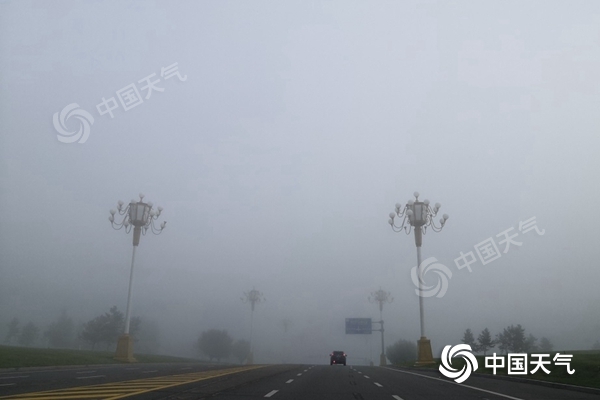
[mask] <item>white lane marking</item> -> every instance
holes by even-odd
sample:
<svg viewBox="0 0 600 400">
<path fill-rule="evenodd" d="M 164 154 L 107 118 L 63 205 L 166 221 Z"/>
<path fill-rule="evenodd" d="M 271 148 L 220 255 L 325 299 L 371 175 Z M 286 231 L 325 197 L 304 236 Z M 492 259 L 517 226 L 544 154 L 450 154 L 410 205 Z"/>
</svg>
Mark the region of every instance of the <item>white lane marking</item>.
<svg viewBox="0 0 600 400">
<path fill-rule="evenodd" d="M 303 373 L 298 373 L 297 376 L 301 376 L 302 374 Z"/>
<path fill-rule="evenodd" d="M 365 378 L 370 379 L 370 377 L 365 375 L 364 376 Z"/>
<path fill-rule="evenodd" d="M 402 373 L 414 375 L 443 382 L 453 385 L 458 385 L 458 386 L 480 391 L 493 394 L 502 397 L 514 400 L 523 400 L 525 399 L 510 396 L 501 393 L 488 390 L 468 385 L 455 383 L 455 382 L 429 376 L 420 374 L 386 367 L 381 367 L 383 368 L 394 371 Z"/>
<path fill-rule="evenodd" d="M 96 372 L 96 370 L 89 370 L 85 371 L 79 371 L 75 373 L 80 374 L 92 373 Z"/>
<path fill-rule="evenodd" d="M 24 376 L 12 376 L 0 377 L 0 379 L 9 379 L 26 378 L 30 376 L 28 375 Z"/>
<path fill-rule="evenodd" d="M 149 371 L 142 371 L 142 373 L 151 373 L 158 372 L 158 370 L 153 370 Z"/>
<path fill-rule="evenodd" d="M 268 393 L 263 397 L 267 397 L 267 398 L 272 396 L 278 392 L 278 390 L 272 390 L 272 391 Z"/>
<path fill-rule="evenodd" d="M 362 374 L 362 372 L 358 371 L 359 374 Z"/>
<path fill-rule="evenodd" d="M 284 383 L 288 384 L 290 383 L 293 382 L 294 379 L 290 379 Z"/>
<path fill-rule="evenodd" d="M 105 377 L 105 375 L 97 375 L 95 376 L 86 376 L 78 377 L 75 379 L 89 379 Z"/>
<path fill-rule="evenodd" d="M 384 386 L 376 382 L 374 382 L 375 385 L 379 387 L 383 387 Z"/>
<path fill-rule="evenodd" d="M 400 396 L 396 395 L 392 395 L 393 398 L 397 400 L 403 400 Z"/>
<path fill-rule="evenodd" d="M 9 383 L 7 384 L 0 384 L 0 387 L 7 386 L 17 385 L 14 383 Z"/>
<path fill-rule="evenodd" d="M 302 372 L 307 372 L 308 370 L 307 369 Z"/>
</svg>

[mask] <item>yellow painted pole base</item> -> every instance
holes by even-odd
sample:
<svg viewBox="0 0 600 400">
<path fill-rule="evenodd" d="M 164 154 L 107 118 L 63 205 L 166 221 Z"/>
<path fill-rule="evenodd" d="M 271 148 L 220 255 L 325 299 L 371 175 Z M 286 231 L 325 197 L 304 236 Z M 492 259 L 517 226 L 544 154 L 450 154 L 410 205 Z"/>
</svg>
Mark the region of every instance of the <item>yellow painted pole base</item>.
<svg viewBox="0 0 600 400">
<path fill-rule="evenodd" d="M 435 361 L 433 360 L 430 340 L 425 337 L 421 337 L 418 341 L 418 359 L 415 365 L 417 366 L 435 364 Z"/>
<path fill-rule="evenodd" d="M 138 361 L 133 357 L 133 340 L 128 334 L 124 334 L 119 337 L 117 345 L 116 353 L 114 359 L 123 362 L 133 363 Z"/>
</svg>

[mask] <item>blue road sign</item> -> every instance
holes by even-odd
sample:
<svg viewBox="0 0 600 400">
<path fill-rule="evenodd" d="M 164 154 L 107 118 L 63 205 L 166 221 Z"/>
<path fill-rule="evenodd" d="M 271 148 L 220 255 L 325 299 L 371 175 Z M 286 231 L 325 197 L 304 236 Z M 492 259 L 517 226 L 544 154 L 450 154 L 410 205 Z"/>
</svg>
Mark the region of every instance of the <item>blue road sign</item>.
<svg viewBox="0 0 600 400">
<path fill-rule="evenodd" d="M 372 318 L 346 318 L 345 323 L 346 334 L 372 334 Z"/>
</svg>

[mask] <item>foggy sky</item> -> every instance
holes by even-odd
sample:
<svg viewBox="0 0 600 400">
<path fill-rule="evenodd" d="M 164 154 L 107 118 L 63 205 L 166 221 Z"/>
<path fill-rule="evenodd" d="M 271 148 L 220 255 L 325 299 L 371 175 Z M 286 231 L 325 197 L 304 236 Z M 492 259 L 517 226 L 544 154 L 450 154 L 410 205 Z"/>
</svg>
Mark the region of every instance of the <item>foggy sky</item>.
<svg viewBox="0 0 600 400">
<path fill-rule="evenodd" d="M 395 298 L 384 307 L 387 345 L 398 339 L 419 339 L 419 308 L 409 270 L 417 263 L 414 237 L 392 232 L 386 221 L 396 202 L 405 204 L 416 190 L 451 216 L 441 233 L 426 232 L 422 257 L 434 257 L 453 271 L 445 297 L 425 299 L 426 330 L 434 351 L 459 342 L 466 327 L 478 333 L 487 326 L 494 335 L 509 324 L 522 324 L 528 333 L 550 338 L 557 349 L 587 349 L 600 338 L 598 216 L 600 69 L 600 3 L 594 1 L 400 2 L 221 1 L 217 2 L 17 1 L 0 3 L 0 337 L 13 315 L 44 326 L 65 310 L 81 324 L 115 305 L 125 310 L 132 236 L 112 229 L 107 218 L 119 199 L 127 202 L 143 191 L 147 200 L 163 207 L 167 227 L 160 236 L 144 235 L 138 250 L 134 277 L 133 314 L 159 323 L 165 353 L 186 354 L 202 329 L 226 329 L 236 339 L 249 337 L 250 307 L 239 299 L 255 286 L 267 299 L 255 308 L 256 361 L 278 362 L 283 350 L 295 362 L 326 362 L 330 350 L 343 350 L 357 358 L 377 358 L 380 338 L 344 335 L 345 317 L 378 317 L 378 308 L 366 298 L 381 286 Z M 523 242 L 489 264 L 458 270 L 454 260 L 477 244 L 533 216 L 545 235 L 527 232 L 514 239 Z M 98 113 L 95 105 L 131 84 L 175 63 L 186 80 L 162 79 L 158 85 L 164 89 L 131 110 L 115 109 L 113 118 Z M 59 143 L 52 117 L 70 103 L 77 103 L 95 118 L 86 143 Z M 286 317 L 293 322 L 286 339 L 280 322 Z"/>
</svg>

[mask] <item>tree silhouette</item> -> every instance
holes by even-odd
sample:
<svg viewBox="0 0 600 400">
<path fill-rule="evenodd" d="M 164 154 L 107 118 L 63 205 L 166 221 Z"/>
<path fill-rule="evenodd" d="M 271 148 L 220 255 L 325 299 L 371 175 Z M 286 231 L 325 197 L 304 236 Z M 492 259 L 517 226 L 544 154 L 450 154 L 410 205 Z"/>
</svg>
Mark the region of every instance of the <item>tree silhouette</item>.
<svg viewBox="0 0 600 400">
<path fill-rule="evenodd" d="M 63 311 L 56 321 L 52 322 L 48 327 L 44 333 L 44 338 L 48 339 L 48 345 L 57 348 L 65 348 L 70 346 L 73 335 L 74 327 L 72 319 L 67 315 L 66 311 Z"/>
<path fill-rule="evenodd" d="M 19 337 L 19 344 L 26 346 L 30 346 L 38 340 L 39 334 L 40 329 L 36 325 L 30 322 L 24 326 Z"/>
<path fill-rule="evenodd" d="M 406 362 L 411 362 L 415 360 L 417 356 L 417 347 L 415 343 L 411 341 L 401 339 L 386 348 L 386 355 L 392 364 L 398 364 Z"/>
<path fill-rule="evenodd" d="M 210 360 L 215 359 L 219 362 L 223 358 L 227 358 L 231 353 L 231 347 L 233 339 L 228 334 L 226 330 L 221 330 L 211 329 L 213 330 L 203 331 L 198 340 L 197 345 L 200 352 L 208 356 Z"/>
<path fill-rule="evenodd" d="M 19 319 L 15 316 L 8 325 L 8 330 L 7 334 L 5 338 L 5 343 L 9 344 L 12 340 L 13 338 L 18 339 L 19 331 L 20 330 L 19 325 Z"/>
<path fill-rule="evenodd" d="M 232 355 L 241 363 L 243 363 L 247 358 L 250 352 L 250 342 L 245 340 L 237 340 L 232 346 L 231 351 Z"/>
<path fill-rule="evenodd" d="M 467 329 L 464 334 L 463 337 L 462 341 L 463 343 L 471 346 L 471 348 L 474 352 L 478 351 L 478 347 L 471 329 Z"/>
<path fill-rule="evenodd" d="M 552 352 L 553 348 L 553 345 L 549 339 L 545 337 L 542 337 L 540 341 L 539 350 L 546 353 Z"/>
<path fill-rule="evenodd" d="M 485 356 L 486 356 L 487 350 L 493 348 L 496 344 L 496 342 L 492 340 L 490 332 L 487 327 L 485 328 L 478 337 L 478 351 L 483 351 L 484 355 Z"/>
</svg>

